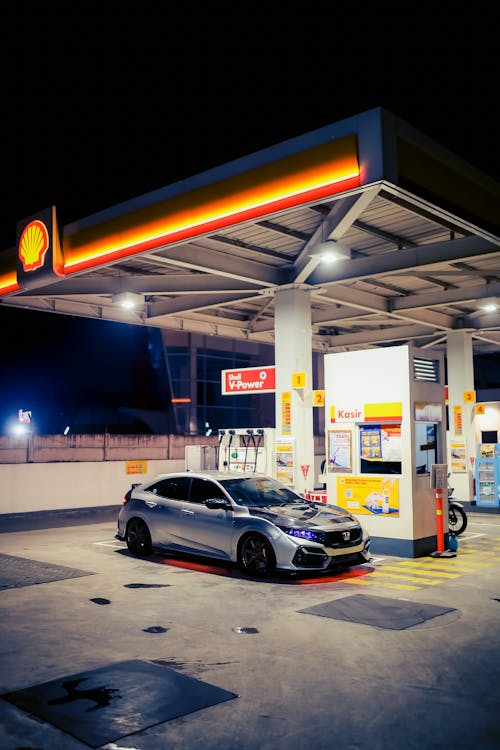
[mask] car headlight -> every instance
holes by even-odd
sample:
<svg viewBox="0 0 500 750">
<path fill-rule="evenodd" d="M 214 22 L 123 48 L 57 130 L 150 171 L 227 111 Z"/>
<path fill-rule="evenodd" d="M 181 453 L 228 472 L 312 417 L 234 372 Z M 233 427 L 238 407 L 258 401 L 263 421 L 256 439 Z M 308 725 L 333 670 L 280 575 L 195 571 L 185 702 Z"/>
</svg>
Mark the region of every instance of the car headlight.
<svg viewBox="0 0 500 750">
<path fill-rule="evenodd" d="M 309 529 L 300 528 L 294 527 L 290 527 L 279 525 L 278 528 L 288 535 L 305 540 L 310 541 L 321 543 L 325 543 L 325 537 L 324 532 L 320 531 L 316 531 Z"/>
</svg>

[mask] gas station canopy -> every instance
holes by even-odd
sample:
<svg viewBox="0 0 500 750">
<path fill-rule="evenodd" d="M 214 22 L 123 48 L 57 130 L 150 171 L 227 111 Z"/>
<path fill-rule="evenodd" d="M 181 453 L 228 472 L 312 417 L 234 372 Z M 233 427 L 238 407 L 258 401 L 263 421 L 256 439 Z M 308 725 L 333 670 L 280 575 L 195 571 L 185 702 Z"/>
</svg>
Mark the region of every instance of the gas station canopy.
<svg viewBox="0 0 500 750">
<path fill-rule="evenodd" d="M 310 290 L 313 350 L 327 353 L 414 342 L 415 347 L 446 349 L 447 333 L 459 329 L 471 331 L 475 354 L 500 349 L 500 185 L 387 111 L 375 109 L 274 146 L 129 201 L 66 226 L 58 227 L 55 206 L 19 222 L 17 246 L 0 254 L 0 303 L 9 306 L 274 344 L 274 296 L 279 289 Z"/>
</svg>

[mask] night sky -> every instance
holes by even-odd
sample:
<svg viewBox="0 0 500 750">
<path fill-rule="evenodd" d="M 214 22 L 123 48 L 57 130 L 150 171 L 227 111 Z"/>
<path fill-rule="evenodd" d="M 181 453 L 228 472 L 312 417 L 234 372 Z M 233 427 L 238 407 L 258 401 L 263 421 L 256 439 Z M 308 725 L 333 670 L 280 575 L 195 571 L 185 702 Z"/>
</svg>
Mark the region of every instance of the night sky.
<svg viewBox="0 0 500 750">
<path fill-rule="evenodd" d="M 382 106 L 500 181 L 497 114 L 500 70 L 498 48 L 499 11 L 490 3 L 462 11 L 447 4 L 374 4 L 370 7 L 319 2 L 298 13 L 285 4 L 138 4 L 132 6 L 86 3 L 80 11 L 77 4 L 38 4 L 10 10 L 2 39 L 1 144 L 2 201 L 0 207 L 0 251 L 15 245 L 16 221 L 55 204 L 63 225 L 120 202 L 306 132 L 375 107 Z M 8 416 L 23 407 L 38 413 L 41 431 L 49 430 L 49 415 L 62 422 L 79 403 L 106 401 L 112 392 L 121 404 L 140 408 L 162 406 L 163 393 L 156 393 L 148 369 L 147 331 L 137 327 L 0 307 L 2 350 L 0 361 L 0 434 Z"/>
</svg>

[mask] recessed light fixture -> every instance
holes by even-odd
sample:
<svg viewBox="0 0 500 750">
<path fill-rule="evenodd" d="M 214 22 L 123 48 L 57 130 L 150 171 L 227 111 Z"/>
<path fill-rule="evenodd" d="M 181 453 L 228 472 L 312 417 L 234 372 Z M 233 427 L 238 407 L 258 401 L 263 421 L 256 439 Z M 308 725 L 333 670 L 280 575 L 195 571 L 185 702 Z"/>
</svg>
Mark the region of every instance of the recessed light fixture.
<svg viewBox="0 0 500 750">
<path fill-rule="evenodd" d="M 323 264 L 328 265 L 336 262 L 342 260 L 350 259 L 351 255 L 349 249 L 347 249 L 334 240 L 326 240 L 316 245 L 314 256 Z"/>
<path fill-rule="evenodd" d="M 144 304 L 144 295 L 131 292 L 124 292 L 113 295 L 112 299 L 113 303 L 125 309 L 134 309 Z"/>
<path fill-rule="evenodd" d="M 489 298 L 482 300 L 478 303 L 478 307 L 484 312 L 490 313 L 496 311 L 499 307 L 497 298 Z"/>
</svg>

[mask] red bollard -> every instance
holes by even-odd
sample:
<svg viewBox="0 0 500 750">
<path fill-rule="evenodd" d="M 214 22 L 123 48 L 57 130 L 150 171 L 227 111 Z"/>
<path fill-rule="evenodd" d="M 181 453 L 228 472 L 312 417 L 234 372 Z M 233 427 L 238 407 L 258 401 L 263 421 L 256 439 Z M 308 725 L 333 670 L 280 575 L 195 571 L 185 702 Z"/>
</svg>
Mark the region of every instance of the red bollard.
<svg viewBox="0 0 500 750">
<path fill-rule="evenodd" d="M 443 515 L 443 503 L 442 494 L 443 490 L 440 488 L 436 488 L 436 517 L 437 539 L 437 553 L 444 553 L 444 538 Z"/>
</svg>

